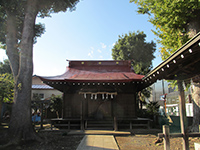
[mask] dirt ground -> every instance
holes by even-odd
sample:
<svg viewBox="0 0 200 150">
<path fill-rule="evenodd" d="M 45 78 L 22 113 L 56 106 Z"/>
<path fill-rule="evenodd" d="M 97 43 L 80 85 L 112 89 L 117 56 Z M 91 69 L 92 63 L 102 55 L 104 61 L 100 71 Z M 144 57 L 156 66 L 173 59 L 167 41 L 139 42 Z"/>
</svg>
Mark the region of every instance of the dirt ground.
<svg viewBox="0 0 200 150">
<path fill-rule="evenodd" d="M 19 146 L 10 147 L 6 150 L 76 150 L 76 149 L 84 136 L 85 135 L 68 135 L 67 132 L 53 131 L 47 131 L 43 132 L 39 132 L 39 135 L 45 138 L 47 142 L 42 143 L 34 142 L 23 143 Z M 120 149 L 121 150 L 163 150 L 164 146 L 163 142 L 161 143 L 155 144 L 157 137 L 156 135 L 150 134 L 143 135 L 135 134 L 137 135 L 121 136 L 115 136 L 116 141 Z M 174 150 L 182 150 L 182 139 L 180 138 L 171 138 L 170 141 L 170 148 Z M 194 150 L 194 142 L 200 142 L 200 138 L 189 138 L 190 146 L 190 150 Z M 1 138 L 0 139 L 0 145 L 5 144 L 5 139 Z M 3 133 L 1 129 L 0 131 L 0 135 Z"/>
<path fill-rule="evenodd" d="M 46 131 L 48 132 L 40 132 L 39 135 L 44 138 L 47 139 L 42 143 L 41 143 L 33 141 L 21 143 L 21 144 L 22 145 L 9 147 L 3 150 L 7 150 L 76 150 L 76 149 L 81 141 L 83 137 L 83 135 L 67 135 L 67 133 L 65 132 L 50 132 Z M 0 138 L 0 145 L 2 145 L 6 143 L 5 139 Z"/>
</svg>

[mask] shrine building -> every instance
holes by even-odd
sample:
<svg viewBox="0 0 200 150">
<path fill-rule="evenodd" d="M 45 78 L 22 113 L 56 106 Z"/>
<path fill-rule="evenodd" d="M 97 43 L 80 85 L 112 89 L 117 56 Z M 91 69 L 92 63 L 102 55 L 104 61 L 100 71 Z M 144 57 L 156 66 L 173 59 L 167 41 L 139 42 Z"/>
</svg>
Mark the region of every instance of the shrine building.
<svg viewBox="0 0 200 150">
<path fill-rule="evenodd" d="M 132 119 L 137 118 L 136 109 L 136 95 L 137 91 L 141 90 L 143 86 L 143 75 L 139 75 L 135 73 L 131 65 L 131 61 L 69 61 L 69 65 L 67 68 L 65 73 L 61 75 L 48 77 L 40 77 L 43 82 L 48 85 L 62 92 L 63 92 L 63 110 L 62 119 L 71 120 L 69 119 L 81 118 L 82 124 L 82 128 L 86 128 L 88 120 L 116 120 L 116 118 L 121 120 L 125 120 L 128 118 Z"/>
</svg>

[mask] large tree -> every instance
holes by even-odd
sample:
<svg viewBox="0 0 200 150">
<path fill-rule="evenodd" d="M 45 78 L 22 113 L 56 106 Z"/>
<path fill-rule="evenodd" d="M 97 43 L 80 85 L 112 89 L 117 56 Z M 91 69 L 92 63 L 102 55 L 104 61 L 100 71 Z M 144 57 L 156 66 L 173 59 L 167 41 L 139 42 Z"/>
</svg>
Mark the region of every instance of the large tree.
<svg viewBox="0 0 200 150">
<path fill-rule="evenodd" d="M 150 71 L 152 68 L 152 60 L 156 57 L 153 55 L 156 49 L 156 44 L 152 41 L 147 43 L 145 39 L 147 35 L 142 32 L 138 31 L 136 32 L 129 32 L 129 34 L 126 34 L 121 36 L 120 35 L 118 40 L 115 44 L 112 50 L 112 56 L 114 60 L 132 60 L 132 66 L 134 69 L 135 73 L 139 74 L 143 74 L 143 75 Z M 144 102 L 145 97 L 150 97 L 150 87 L 139 92 L 138 93 L 138 98 L 140 101 L 140 105 L 142 109 L 142 102 Z"/>
<path fill-rule="evenodd" d="M 153 32 L 159 37 L 159 41 L 162 45 L 160 52 L 163 60 L 167 59 L 172 53 L 184 44 L 187 40 L 191 38 L 195 35 L 200 31 L 200 1 L 198 0 L 195 1 L 193 0 L 182 1 L 178 0 L 169 0 L 165 1 L 159 0 L 130 0 L 130 2 L 134 2 L 139 5 L 138 12 L 142 14 L 149 14 L 149 21 L 157 28 Z M 193 106 L 194 111 L 193 124 L 190 131 L 199 132 L 199 119 L 200 114 L 199 101 L 200 97 L 199 93 L 200 89 L 200 85 L 199 81 L 194 81 L 193 84 L 193 94 L 192 92 L 194 108 Z"/>
<path fill-rule="evenodd" d="M 0 36 L 1 47 L 6 49 L 6 53 L 9 59 L 10 64 L 14 79 L 15 84 L 14 91 L 14 97 L 10 124 L 9 128 L 9 132 L 12 137 L 9 144 L 18 144 L 22 139 L 27 140 L 40 140 L 40 139 L 34 130 L 31 121 L 31 87 L 32 83 L 33 63 L 32 55 L 33 51 L 33 45 L 35 38 L 43 32 L 43 30 L 37 31 L 38 25 L 35 24 L 36 17 L 45 17 L 50 15 L 50 13 L 56 13 L 60 11 L 74 10 L 75 6 L 80 0 L 0 0 L 0 29 L 1 27 Z"/>
<path fill-rule="evenodd" d="M 133 63 L 132 64 L 134 69 L 136 73 L 141 74 L 145 74 L 152 69 L 152 60 L 156 57 L 152 54 L 154 54 L 156 45 L 153 41 L 150 42 L 146 42 L 146 34 L 142 33 L 144 32 L 136 31 L 138 32 L 129 32 L 129 34 L 126 34 L 121 36 L 120 35 L 118 40 L 115 44 L 112 50 L 112 56 L 114 60 L 132 60 Z"/>
</svg>

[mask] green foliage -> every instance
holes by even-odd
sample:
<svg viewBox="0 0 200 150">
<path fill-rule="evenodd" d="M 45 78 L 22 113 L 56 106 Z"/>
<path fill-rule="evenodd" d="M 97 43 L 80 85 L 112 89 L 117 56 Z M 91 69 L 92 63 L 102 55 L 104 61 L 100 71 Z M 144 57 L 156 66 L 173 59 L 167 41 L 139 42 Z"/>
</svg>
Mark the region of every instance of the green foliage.
<svg viewBox="0 0 200 150">
<path fill-rule="evenodd" d="M 178 87 L 177 80 L 169 80 L 167 81 L 171 83 L 167 86 L 170 87 L 173 89 L 175 90 L 173 91 L 178 91 Z M 183 82 L 185 92 L 186 91 L 188 91 L 191 85 L 190 81 L 187 80 Z"/>
<path fill-rule="evenodd" d="M 2 3 L 0 3 L 0 39 L 1 47 L 2 49 L 6 49 L 6 38 L 7 30 L 6 32 L 7 20 L 7 16 L 6 12 L 8 9 L 13 13 L 16 18 L 15 17 L 16 23 L 16 27 L 17 31 L 16 36 L 17 39 L 16 40 L 18 41 L 16 46 L 17 46 L 19 50 L 19 46 L 21 42 L 23 26 L 24 22 L 25 12 L 25 8 L 26 6 L 25 1 L 9 1 L 11 2 L 6 1 L 2 1 Z M 35 25 L 34 30 L 34 43 L 36 43 L 37 36 L 38 37 L 39 37 L 45 32 L 45 28 L 44 24 L 39 23 Z"/>
<path fill-rule="evenodd" d="M 59 113 L 62 109 L 62 97 L 58 95 L 59 96 L 52 95 L 50 99 L 50 110 L 51 112 L 55 112 L 57 114 L 57 118 L 59 118 Z"/>
<path fill-rule="evenodd" d="M 6 59 L 2 62 L 0 62 L 0 74 L 8 73 L 11 74 L 12 72 L 10 66 L 9 61 L 10 60 Z"/>
<path fill-rule="evenodd" d="M 14 89 L 14 84 L 13 75 L 10 73 L 12 73 L 10 67 L 9 60 L 7 59 L 2 62 L 0 62 L 0 101 L 7 102 L 11 102 L 13 101 Z"/>
<path fill-rule="evenodd" d="M 149 21 L 156 27 L 156 31 L 153 31 L 155 35 L 156 35 L 161 39 L 157 41 L 162 44 L 162 46 L 160 52 L 161 52 L 162 58 L 163 60 L 167 59 L 170 55 L 171 54 L 185 43 L 188 39 L 188 34 L 185 33 L 188 32 L 188 28 L 190 21 L 198 16 L 200 11 L 200 2 L 199 0 L 193 1 L 195 0 L 188 0 L 184 1 L 180 0 L 130 0 L 130 2 L 134 2 L 139 5 L 138 12 L 138 13 L 143 14 L 148 14 L 149 16 Z"/>
<path fill-rule="evenodd" d="M 159 109 L 160 105 L 158 105 L 158 102 L 148 102 L 150 103 L 146 103 L 146 105 L 147 109 L 138 109 L 137 111 L 137 115 L 138 117 L 149 118 L 153 118 L 151 119 L 155 118 L 153 116 L 159 115 Z"/>
<path fill-rule="evenodd" d="M 154 53 L 156 49 L 155 48 L 156 46 L 154 42 L 152 41 L 149 43 L 145 41 L 146 35 L 142 32 L 137 31 L 136 33 L 134 32 L 120 36 L 119 37 L 118 41 L 117 41 L 112 50 L 112 56 L 114 60 L 131 60 L 133 61 L 132 65 L 134 69 L 134 71 L 138 74 L 145 74 L 150 71 L 150 70 L 152 67 L 152 60 L 155 58 L 153 54 Z"/>
<path fill-rule="evenodd" d="M 4 74 L 0 74 L 0 101 L 7 102 L 11 102 L 13 101 L 14 91 L 14 82 L 12 74 L 6 73 Z"/>
<path fill-rule="evenodd" d="M 148 87 L 142 90 L 142 91 L 138 93 L 139 97 L 140 100 L 145 104 L 146 103 L 145 99 L 150 97 L 151 96 L 151 92 L 152 88 L 150 87 Z"/>
<path fill-rule="evenodd" d="M 159 106 L 158 101 L 154 102 L 149 102 L 147 105 L 147 113 L 149 113 L 151 115 L 158 115 L 159 114 L 159 110 L 160 104 Z"/>
<path fill-rule="evenodd" d="M 6 36 L 7 32 L 6 31 L 7 13 L 9 9 L 9 12 L 14 14 L 16 22 L 17 36 L 18 46 L 17 44 L 17 48 L 21 42 L 23 26 L 25 17 L 25 12 L 27 5 L 27 0 L 22 0 L 24 1 L 18 0 L 1 0 L 0 3 L 0 38 L 1 48 L 6 49 Z M 45 17 L 50 17 L 50 14 L 53 13 L 57 13 L 61 11 L 64 12 L 68 10 L 68 9 L 71 11 L 75 10 L 75 7 L 79 0 L 37 0 L 38 2 L 38 7 L 36 8 L 38 12 L 38 17 L 44 18 Z M 34 25 L 34 42 L 35 44 L 37 40 L 36 39 L 41 36 L 45 32 L 45 28 L 44 24 L 39 23 Z"/>
</svg>

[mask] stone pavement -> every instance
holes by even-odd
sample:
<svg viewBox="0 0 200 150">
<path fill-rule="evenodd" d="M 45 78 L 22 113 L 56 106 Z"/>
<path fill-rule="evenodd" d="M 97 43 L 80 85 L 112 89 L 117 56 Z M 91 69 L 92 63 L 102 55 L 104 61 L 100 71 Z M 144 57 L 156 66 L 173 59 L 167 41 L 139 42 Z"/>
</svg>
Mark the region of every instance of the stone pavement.
<svg viewBox="0 0 200 150">
<path fill-rule="evenodd" d="M 77 150 L 119 150 L 118 146 L 113 135 L 85 135 L 78 147 Z"/>
<path fill-rule="evenodd" d="M 85 131 L 79 130 L 72 130 L 68 132 L 68 135 L 131 135 L 131 132 L 129 131 L 121 131 L 107 130 L 83 130 Z"/>
</svg>

